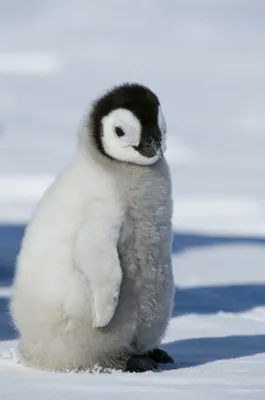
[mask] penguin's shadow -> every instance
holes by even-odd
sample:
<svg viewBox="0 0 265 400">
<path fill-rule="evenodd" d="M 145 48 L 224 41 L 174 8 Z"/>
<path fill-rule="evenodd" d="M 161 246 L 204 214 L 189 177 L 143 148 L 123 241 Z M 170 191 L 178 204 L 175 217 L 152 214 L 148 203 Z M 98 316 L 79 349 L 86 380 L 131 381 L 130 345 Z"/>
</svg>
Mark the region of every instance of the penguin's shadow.
<svg viewBox="0 0 265 400">
<path fill-rule="evenodd" d="M 190 339 L 180 340 L 165 344 L 162 347 L 175 360 L 174 364 L 170 364 L 164 365 L 161 369 L 161 371 L 168 370 L 173 370 L 194 367 L 221 360 L 227 360 L 250 356 L 262 353 L 265 353 L 265 335 L 244 335 L 238 336 L 216 337 L 207 337 Z"/>
<path fill-rule="evenodd" d="M 194 288 L 176 288 L 176 299 L 173 317 L 192 313 L 199 314 L 213 314 L 221 311 L 240 312 L 258 306 L 265 306 L 265 285 L 259 284 L 247 284 L 243 285 L 231 285 Z M 175 364 L 166 366 L 162 369 L 172 369 L 185 368 L 220 360 L 236 358 L 265 352 L 265 335 L 255 335 L 251 336 L 239 336 L 199 338 L 180 340 L 165 344 L 163 348 L 176 359 Z M 17 334 L 10 322 L 8 311 L 9 299 L 5 291 L 10 287 L 13 278 L 15 261 L 24 231 L 24 225 L 1 225 L 0 230 L 0 340 L 8 340 L 16 338 Z M 254 245 L 261 246 L 265 245 L 265 238 L 244 237 L 238 238 L 227 236 L 212 236 L 189 234 L 181 232 L 174 234 L 173 249 L 173 255 L 196 248 L 225 245 Z"/>
</svg>

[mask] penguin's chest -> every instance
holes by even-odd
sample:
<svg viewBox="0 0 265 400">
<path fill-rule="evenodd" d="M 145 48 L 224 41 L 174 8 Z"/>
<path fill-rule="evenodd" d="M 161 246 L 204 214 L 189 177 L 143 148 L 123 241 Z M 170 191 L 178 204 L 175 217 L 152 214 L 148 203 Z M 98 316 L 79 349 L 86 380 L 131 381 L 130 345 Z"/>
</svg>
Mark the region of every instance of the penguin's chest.
<svg viewBox="0 0 265 400">
<path fill-rule="evenodd" d="M 150 214 L 133 209 L 128 211 L 120 232 L 120 237 L 118 245 L 119 255 L 123 271 L 124 279 L 129 280 L 134 289 L 133 291 L 135 296 L 139 296 L 140 292 L 144 292 L 146 297 L 159 296 L 162 289 L 164 265 L 165 262 L 163 252 L 163 238 L 161 238 L 161 224 Z"/>
<path fill-rule="evenodd" d="M 125 212 L 120 232 L 118 244 L 118 251 L 123 272 L 123 280 L 122 301 L 130 301 L 133 309 L 142 320 L 147 319 L 147 315 L 159 315 L 161 310 L 165 310 L 170 307 L 170 301 L 172 294 L 171 240 L 172 242 L 171 211 L 170 190 L 162 179 L 159 180 L 150 175 L 143 177 L 146 179 L 139 179 L 131 184 L 131 188 L 127 190 L 125 198 Z"/>
</svg>

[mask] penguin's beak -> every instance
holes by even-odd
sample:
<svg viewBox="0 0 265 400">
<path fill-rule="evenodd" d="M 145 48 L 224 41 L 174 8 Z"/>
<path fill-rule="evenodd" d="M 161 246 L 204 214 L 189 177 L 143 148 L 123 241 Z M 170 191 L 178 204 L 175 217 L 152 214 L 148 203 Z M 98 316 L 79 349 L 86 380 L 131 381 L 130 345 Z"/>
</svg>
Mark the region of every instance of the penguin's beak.
<svg viewBox="0 0 265 400">
<path fill-rule="evenodd" d="M 163 152 L 161 146 L 161 138 L 160 133 L 158 136 L 157 132 L 148 132 L 147 134 L 143 135 L 141 140 L 138 146 L 134 146 L 134 149 L 138 151 L 143 156 L 148 158 L 152 158 L 158 155 L 160 158 L 163 154 Z"/>
<path fill-rule="evenodd" d="M 141 142 L 138 146 L 134 146 L 135 150 L 136 150 L 143 156 L 149 158 L 151 158 L 157 155 L 157 149 L 154 145 L 147 141 L 143 142 L 142 140 Z"/>
</svg>

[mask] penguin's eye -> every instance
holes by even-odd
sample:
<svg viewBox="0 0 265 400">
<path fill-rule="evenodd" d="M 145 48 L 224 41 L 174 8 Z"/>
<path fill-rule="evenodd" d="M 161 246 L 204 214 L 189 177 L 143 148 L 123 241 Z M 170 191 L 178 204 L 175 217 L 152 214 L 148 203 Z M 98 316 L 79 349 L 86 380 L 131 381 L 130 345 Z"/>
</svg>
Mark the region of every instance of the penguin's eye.
<svg viewBox="0 0 265 400">
<path fill-rule="evenodd" d="M 125 135 L 125 132 L 121 129 L 123 128 L 117 127 L 115 127 L 115 132 L 117 135 L 117 136 L 121 137 Z"/>
</svg>

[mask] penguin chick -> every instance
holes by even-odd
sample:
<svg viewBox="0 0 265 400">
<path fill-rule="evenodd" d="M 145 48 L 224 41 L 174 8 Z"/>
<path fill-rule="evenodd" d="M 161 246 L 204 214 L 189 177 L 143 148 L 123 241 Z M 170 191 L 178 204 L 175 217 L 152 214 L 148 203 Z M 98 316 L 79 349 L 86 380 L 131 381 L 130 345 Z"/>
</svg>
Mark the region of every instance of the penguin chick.
<svg viewBox="0 0 265 400">
<path fill-rule="evenodd" d="M 169 170 L 163 155 L 166 148 L 166 124 L 158 98 L 149 88 L 138 84 L 123 84 L 112 89 L 94 102 L 84 122 L 75 156 L 43 196 L 26 230 L 17 262 L 10 309 L 14 323 L 20 333 L 19 350 L 22 361 L 28 365 L 44 370 L 61 371 L 71 370 L 118 369 L 125 371 L 144 371 L 157 368 L 157 361 L 170 362 L 161 351 L 153 352 L 159 345 L 164 334 L 172 311 L 174 287 L 171 262 L 172 229 L 171 225 L 172 211 L 171 182 Z"/>
</svg>

